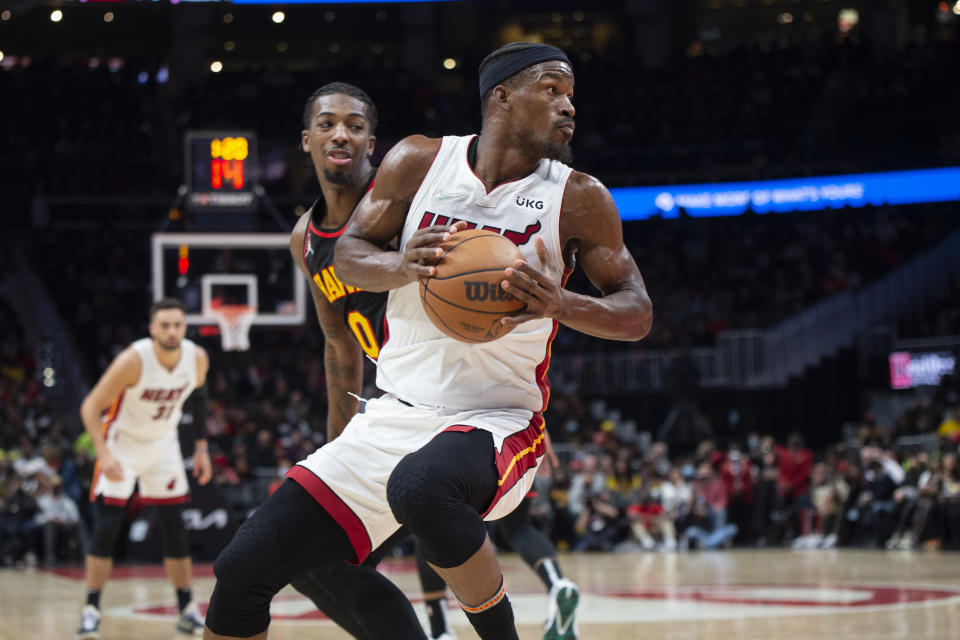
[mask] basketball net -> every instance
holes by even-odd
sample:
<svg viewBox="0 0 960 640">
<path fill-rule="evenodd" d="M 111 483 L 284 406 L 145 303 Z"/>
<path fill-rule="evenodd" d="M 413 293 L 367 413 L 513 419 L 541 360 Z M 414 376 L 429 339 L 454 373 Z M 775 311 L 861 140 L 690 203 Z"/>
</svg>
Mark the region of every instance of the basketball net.
<svg viewBox="0 0 960 640">
<path fill-rule="evenodd" d="M 210 312 L 215 318 L 220 330 L 222 350 L 227 351 L 246 351 L 250 349 L 249 336 L 249 331 L 257 312 L 256 307 L 249 305 L 231 304 L 212 305 Z"/>
</svg>

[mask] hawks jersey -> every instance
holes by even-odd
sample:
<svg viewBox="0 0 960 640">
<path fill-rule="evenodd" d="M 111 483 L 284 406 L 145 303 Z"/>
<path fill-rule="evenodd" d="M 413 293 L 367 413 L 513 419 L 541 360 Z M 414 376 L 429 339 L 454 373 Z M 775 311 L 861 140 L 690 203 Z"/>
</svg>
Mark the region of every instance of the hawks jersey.
<svg viewBox="0 0 960 640">
<path fill-rule="evenodd" d="M 427 317 L 421 305 L 417 281 L 390 292 L 386 314 L 389 337 L 382 350 L 378 364 L 377 384 L 380 388 L 414 404 L 459 409 L 521 409 L 539 413 L 545 408 L 549 389 L 546 377 L 550 344 L 556 332 L 556 321 L 546 318 L 526 322 L 502 338 L 487 343 L 475 344 L 459 342 L 440 332 Z M 472 228 L 492 229 L 513 241 L 533 268 L 546 271 L 535 252 L 534 237 L 542 237 L 559 284 L 563 268 L 559 231 L 559 218 L 564 190 L 572 169 L 557 161 L 542 159 L 533 173 L 519 180 L 499 185 L 489 193 L 469 165 L 468 154 L 473 136 L 442 138 L 440 149 L 413 200 L 401 234 L 400 250 L 419 228 L 463 220 Z"/>
<path fill-rule="evenodd" d="M 334 251 L 336 240 L 344 231 L 346 224 L 336 229 L 323 229 L 314 224 L 313 213 L 308 223 L 304 244 L 304 258 L 312 280 L 330 303 L 342 317 L 353 333 L 366 354 L 375 359 L 379 356 L 384 337 L 384 316 L 387 294 L 367 291 L 344 284 L 336 275 L 334 267 Z M 313 207 L 314 213 L 321 204 L 319 200 Z"/>
<path fill-rule="evenodd" d="M 176 439 L 178 426 L 182 416 L 183 404 L 197 386 L 197 352 L 195 343 L 187 339 L 181 340 L 181 354 L 176 366 L 171 371 L 163 366 L 156 357 L 152 338 L 142 338 L 131 345 L 141 360 L 141 373 L 138 382 L 124 391 L 108 412 L 105 426 L 107 443 L 114 443 L 118 439 L 130 438 L 142 442 Z"/>
</svg>

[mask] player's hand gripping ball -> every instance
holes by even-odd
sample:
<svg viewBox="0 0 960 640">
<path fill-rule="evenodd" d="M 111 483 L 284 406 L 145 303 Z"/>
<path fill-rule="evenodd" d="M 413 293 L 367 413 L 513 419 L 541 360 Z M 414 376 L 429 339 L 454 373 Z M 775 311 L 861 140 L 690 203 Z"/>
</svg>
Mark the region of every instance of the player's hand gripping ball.
<svg viewBox="0 0 960 640">
<path fill-rule="evenodd" d="M 467 343 L 484 343 L 501 337 L 513 330 L 501 324 L 501 317 L 522 311 L 526 306 L 501 287 L 506 267 L 514 267 L 516 261 L 524 259 L 521 252 L 508 238 L 492 232 L 480 230 L 464 230 L 456 233 L 447 241 L 438 246 L 445 252 L 435 266 L 437 274 L 419 279 L 421 301 L 426 314 L 438 329 L 451 338 Z"/>
</svg>

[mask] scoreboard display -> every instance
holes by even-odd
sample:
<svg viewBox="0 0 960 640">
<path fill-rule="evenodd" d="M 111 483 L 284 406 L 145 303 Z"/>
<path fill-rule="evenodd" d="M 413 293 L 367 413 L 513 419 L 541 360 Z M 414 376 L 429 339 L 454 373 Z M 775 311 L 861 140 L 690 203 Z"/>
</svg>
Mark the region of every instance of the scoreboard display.
<svg viewBox="0 0 960 640">
<path fill-rule="evenodd" d="M 190 131 L 185 136 L 185 164 L 188 208 L 194 211 L 226 211 L 249 212 L 256 207 L 255 187 L 257 174 L 256 157 L 256 136 L 253 132 L 235 131 Z"/>
</svg>

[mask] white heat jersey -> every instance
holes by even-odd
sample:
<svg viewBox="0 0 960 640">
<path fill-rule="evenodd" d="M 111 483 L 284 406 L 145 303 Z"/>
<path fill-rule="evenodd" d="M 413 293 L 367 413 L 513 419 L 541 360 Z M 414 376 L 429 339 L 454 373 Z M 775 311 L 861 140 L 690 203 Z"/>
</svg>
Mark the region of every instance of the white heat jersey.
<svg viewBox="0 0 960 640">
<path fill-rule="evenodd" d="M 377 385 L 411 404 L 462 410 L 489 409 L 519 409 L 537 413 L 544 409 L 548 390 L 546 375 L 550 343 L 556 331 L 556 322 L 547 318 L 526 322 L 502 338 L 483 344 L 462 343 L 446 336 L 433 325 L 422 308 L 417 281 L 390 292 L 386 312 L 387 336 L 378 361 Z M 497 186 L 490 193 L 468 164 L 468 149 L 473 136 L 443 137 L 440 149 L 413 200 L 401 234 L 400 251 L 417 229 L 436 224 L 447 224 L 460 220 L 497 232 L 512 240 L 532 267 L 545 271 L 536 253 L 533 238 L 542 236 L 559 283 L 564 266 L 559 236 L 559 218 L 565 185 L 573 169 L 557 161 L 541 160 L 534 172 L 522 179 Z"/>
<path fill-rule="evenodd" d="M 106 436 L 108 444 L 116 442 L 117 438 L 125 439 L 130 438 L 142 442 L 163 440 L 176 437 L 184 403 L 197 385 L 197 353 L 195 343 L 187 339 L 182 340 L 180 358 L 173 370 L 169 370 L 157 360 L 152 339 L 144 338 L 133 343 L 132 347 L 139 355 L 142 365 L 140 378 L 135 385 L 126 389 L 110 408 L 105 421 Z"/>
</svg>

